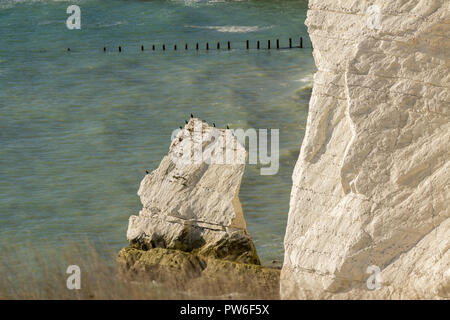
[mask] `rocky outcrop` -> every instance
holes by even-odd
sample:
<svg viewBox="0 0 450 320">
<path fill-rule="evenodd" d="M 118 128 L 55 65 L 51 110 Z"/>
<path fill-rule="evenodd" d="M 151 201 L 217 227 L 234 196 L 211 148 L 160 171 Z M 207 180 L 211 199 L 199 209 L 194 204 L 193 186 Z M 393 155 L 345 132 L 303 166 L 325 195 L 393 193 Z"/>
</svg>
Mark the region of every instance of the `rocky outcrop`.
<svg viewBox="0 0 450 320">
<path fill-rule="evenodd" d="M 172 292 L 180 292 L 190 298 L 209 298 L 262 299 L 279 299 L 279 282 L 280 270 L 259 265 L 243 263 L 206 257 L 177 250 L 158 248 L 151 249 L 146 251 L 133 248 L 123 248 L 118 255 L 119 274 L 127 280 L 152 281 L 159 283 Z"/>
<path fill-rule="evenodd" d="M 262 267 L 251 238 L 247 231 L 242 209 L 238 197 L 239 189 L 245 166 L 246 152 L 231 131 L 210 127 L 207 123 L 194 118 L 181 130 L 173 138 L 168 155 L 163 158 L 158 168 L 143 178 L 138 192 L 143 206 L 138 216 L 130 216 L 127 235 L 131 247 L 121 249 L 117 258 L 120 276 L 129 280 L 135 279 L 156 281 L 169 290 L 183 292 L 190 297 L 216 297 L 249 298 L 279 298 L 279 278 L 280 270 Z"/>
<path fill-rule="evenodd" d="M 366 1 L 310 0 L 307 23 L 314 49 L 313 53 L 318 70 L 315 75 L 306 132 L 294 172 L 287 231 L 285 238 L 285 257 L 281 277 L 281 298 L 450 298 L 450 147 L 450 93 L 449 88 L 450 2 L 442 0 Z"/>
<path fill-rule="evenodd" d="M 152 248 L 164 248 L 192 252 L 201 256 L 253 264 L 260 264 L 253 242 L 247 231 L 241 205 L 238 196 L 241 180 L 245 168 L 246 150 L 239 143 L 230 130 L 218 129 L 194 118 L 181 130 L 176 135 L 172 141 L 168 155 L 163 158 L 158 168 L 143 178 L 138 192 L 143 206 L 138 216 L 130 216 L 127 237 L 132 246 L 145 250 Z"/>
</svg>

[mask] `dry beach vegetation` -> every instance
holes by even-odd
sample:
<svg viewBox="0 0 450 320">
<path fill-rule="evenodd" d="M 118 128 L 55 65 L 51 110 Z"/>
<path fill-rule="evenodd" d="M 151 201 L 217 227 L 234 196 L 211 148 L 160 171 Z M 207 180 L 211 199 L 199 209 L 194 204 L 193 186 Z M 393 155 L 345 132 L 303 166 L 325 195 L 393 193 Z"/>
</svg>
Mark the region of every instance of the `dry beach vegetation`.
<svg viewBox="0 0 450 320">
<path fill-rule="evenodd" d="M 34 247 L 30 244 L 18 247 L 1 245 L 0 262 L 0 299 L 35 299 L 39 300 L 68 299 L 211 299 L 278 299 L 278 275 L 268 286 L 272 289 L 262 288 L 256 280 L 251 278 L 232 281 L 233 277 L 225 273 L 216 273 L 213 277 L 203 276 L 189 282 L 172 275 L 169 269 L 163 276 L 159 275 L 160 282 L 151 279 L 151 275 L 154 270 L 148 270 L 149 277 L 123 277 L 118 271 L 116 260 L 117 256 L 117 251 L 106 245 L 100 246 L 87 241 L 80 243 L 65 244 L 58 248 L 48 248 L 44 246 Z M 68 265 L 79 265 L 81 272 L 81 290 L 69 290 L 66 285 L 67 280 L 70 275 L 66 272 Z M 278 270 L 273 273 L 279 275 Z"/>
</svg>

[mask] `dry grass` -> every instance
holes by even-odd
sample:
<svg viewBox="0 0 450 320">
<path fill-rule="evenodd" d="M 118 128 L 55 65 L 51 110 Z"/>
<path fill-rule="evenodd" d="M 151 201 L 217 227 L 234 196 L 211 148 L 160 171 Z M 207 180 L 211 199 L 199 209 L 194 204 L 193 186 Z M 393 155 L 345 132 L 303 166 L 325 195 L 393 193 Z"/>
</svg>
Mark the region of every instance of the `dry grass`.
<svg viewBox="0 0 450 320">
<path fill-rule="evenodd" d="M 150 281 L 144 281 L 137 279 L 133 281 L 125 280 L 118 275 L 116 260 L 118 251 L 105 245 L 96 247 L 87 241 L 86 242 L 63 245 L 59 248 L 41 245 L 37 249 L 30 245 L 17 247 L 0 245 L 0 299 L 36 299 L 40 300 L 67 299 L 118 299 L 122 300 L 135 299 L 144 299 L 148 300 L 161 299 L 248 299 L 261 298 L 269 299 L 277 298 L 271 296 L 263 297 L 258 294 L 253 295 L 248 293 L 239 295 L 235 292 L 242 292 L 241 288 L 230 288 L 226 285 L 229 279 L 198 279 L 195 290 L 187 293 L 184 284 L 178 282 L 163 285 Z M 71 275 L 66 272 L 68 265 L 78 265 L 81 270 L 81 290 L 69 290 L 66 285 L 67 278 Z M 217 289 L 223 287 L 223 294 L 217 295 Z M 242 284 L 247 290 L 252 281 Z M 211 291 L 212 287 L 215 288 L 213 296 Z"/>
<path fill-rule="evenodd" d="M 41 247 L 38 249 L 26 247 L 17 248 L 9 246 L 0 246 L 0 299 L 177 299 L 184 298 L 179 294 L 173 294 L 150 282 L 144 283 L 123 281 L 117 276 L 115 260 L 117 253 L 110 249 L 102 249 L 101 255 L 98 249 L 88 243 L 65 245 L 61 249 L 49 248 L 45 249 Z M 66 272 L 68 265 L 78 265 L 81 270 L 81 290 L 69 290 L 66 285 L 67 278 L 71 275 Z"/>
</svg>

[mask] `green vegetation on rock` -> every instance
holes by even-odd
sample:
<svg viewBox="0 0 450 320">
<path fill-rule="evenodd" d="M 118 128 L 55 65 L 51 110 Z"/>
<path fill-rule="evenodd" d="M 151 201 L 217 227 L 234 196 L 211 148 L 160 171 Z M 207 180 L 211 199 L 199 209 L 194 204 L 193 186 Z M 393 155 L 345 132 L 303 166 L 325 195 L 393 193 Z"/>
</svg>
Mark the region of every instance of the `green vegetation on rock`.
<svg viewBox="0 0 450 320">
<path fill-rule="evenodd" d="M 173 290 L 185 291 L 189 294 L 216 296 L 231 294 L 251 294 L 256 298 L 278 298 L 279 292 L 279 270 L 258 265 L 205 257 L 199 253 L 190 252 L 190 253 L 177 250 L 161 248 L 155 248 L 147 250 L 142 250 L 130 247 L 126 247 L 120 251 L 117 258 L 120 275 L 131 280 L 156 281 Z"/>
</svg>

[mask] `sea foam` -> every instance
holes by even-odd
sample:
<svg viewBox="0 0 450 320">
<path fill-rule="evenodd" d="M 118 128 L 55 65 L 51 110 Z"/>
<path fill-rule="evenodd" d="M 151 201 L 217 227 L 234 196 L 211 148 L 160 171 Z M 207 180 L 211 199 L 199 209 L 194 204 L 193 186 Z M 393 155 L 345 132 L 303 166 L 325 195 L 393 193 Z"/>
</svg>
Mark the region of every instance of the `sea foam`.
<svg viewBox="0 0 450 320">
<path fill-rule="evenodd" d="M 252 26 L 202 26 L 188 25 L 190 26 L 185 26 L 187 27 L 205 29 L 215 30 L 219 32 L 226 33 L 243 33 L 254 32 L 269 29 L 272 27 L 270 26 L 266 27 Z"/>
</svg>

